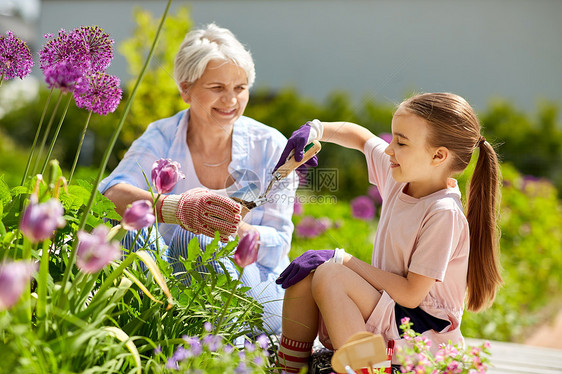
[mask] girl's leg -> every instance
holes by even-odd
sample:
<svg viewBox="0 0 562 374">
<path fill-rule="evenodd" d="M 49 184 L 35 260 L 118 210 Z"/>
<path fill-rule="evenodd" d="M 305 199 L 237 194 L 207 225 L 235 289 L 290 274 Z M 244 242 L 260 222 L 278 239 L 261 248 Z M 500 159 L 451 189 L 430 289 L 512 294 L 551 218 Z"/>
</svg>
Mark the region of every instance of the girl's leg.
<svg viewBox="0 0 562 374">
<path fill-rule="evenodd" d="M 379 291 L 356 273 L 343 265 L 331 263 L 324 263 L 317 268 L 312 279 L 311 290 L 315 303 L 321 313 L 331 341 L 336 350 L 340 347 L 354 334 L 361 331 L 366 331 L 366 322 L 380 299 L 381 295 Z"/>
<path fill-rule="evenodd" d="M 311 292 L 313 273 L 298 283 L 286 289 L 283 305 L 282 335 L 280 348 L 278 353 L 279 359 L 279 366 L 288 373 L 298 373 L 301 368 L 307 366 L 314 340 L 317 336 L 319 312 Z"/>
</svg>

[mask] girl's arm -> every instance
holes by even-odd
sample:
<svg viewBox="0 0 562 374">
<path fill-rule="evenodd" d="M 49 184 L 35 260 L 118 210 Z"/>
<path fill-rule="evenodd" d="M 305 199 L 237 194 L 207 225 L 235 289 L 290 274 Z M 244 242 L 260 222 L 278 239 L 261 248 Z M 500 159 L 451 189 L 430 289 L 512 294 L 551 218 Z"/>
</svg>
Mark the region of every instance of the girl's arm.
<svg viewBox="0 0 562 374">
<path fill-rule="evenodd" d="M 334 143 L 344 147 L 358 150 L 364 152 L 365 143 L 371 138 L 375 136 L 371 131 L 359 125 L 348 122 L 322 122 L 323 128 L 323 137 L 319 140 L 326 142 Z"/>
<path fill-rule="evenodd" d="M 346 253 L 343 264 L 358 274 L 379 291 L 385 290 L 393 300 L 400 305 L 409 308 L 417 308 L 429 292 L 436 280 L 432 278 L 409 272 L 406 277 L 376 268 Z"/>
</svg>

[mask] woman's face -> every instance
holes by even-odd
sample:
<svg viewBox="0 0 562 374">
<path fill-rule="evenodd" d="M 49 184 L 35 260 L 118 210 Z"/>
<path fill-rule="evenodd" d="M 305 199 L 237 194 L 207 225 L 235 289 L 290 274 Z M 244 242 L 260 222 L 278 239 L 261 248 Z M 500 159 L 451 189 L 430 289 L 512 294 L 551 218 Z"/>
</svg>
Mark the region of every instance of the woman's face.
<svg viewBox="0 0 562 374">
<path fill-rule="evenodd" d="M 208 64 L 202 76 L 194 83 L 190 86 L 182 87 L 182 92 L 181 96 L 186 103 L 190 104 L 190 124 L 194 124 L 208 126 L 219 126 L 221 127 L 231 125 L 242 115 L 249 100 L 249 93 L 246 73 L 243 69 L 233 63 L 221 60 L 211 60 Z"/>
</svg>

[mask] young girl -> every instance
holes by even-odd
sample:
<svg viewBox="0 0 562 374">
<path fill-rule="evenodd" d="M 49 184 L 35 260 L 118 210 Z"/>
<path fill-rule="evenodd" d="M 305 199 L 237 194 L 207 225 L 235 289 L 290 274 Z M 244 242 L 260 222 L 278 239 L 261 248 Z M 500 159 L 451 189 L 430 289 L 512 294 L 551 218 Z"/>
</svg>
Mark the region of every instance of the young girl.
<svg viewBox="0 0 562 374">
<path fill-rule="evenodd" d="M 283 331 L 279 353 L 280 365 L 288 372 L 296 372 L 307 363 L 316 335 L 327 348 L 339 349 L 355 332 L 366 331 L 381 334 L 387 341 L 400 339 L 400 320 L 407 315 L 413 323 L 413 329 L 429 338 L 436 350 L 440 343 L 462 343 L 460 325 L 466 296 L 467 308 L 472 311 L 482 310 L 492 303 L 501 281 L 496 227 L 499 183 L 499 168 L 495 151 L 480 133 L 481 127 L 473 110 L 463 98 L 450 93 L 431 93 L 414 96 L 400 104 L 392 119 L 392 142 L 388 144 L 361 126 L 345 122 L 324 123 L 315 120 L 304 125 L 291 136 L 285 151 L 295 150 L 295 158 L 299 160 L 303 145 L 315 138 L 362 151 L 366 156 L 369 180 L 378 187 L 383 199 L 381 215 L 376 234 L 371 265 L 361 261 L 342 250 L 308 251 L 293 261 L 277 280 L 286 289 L 283 308 Z M 480 152 L 468 192 L 467 215 L 464 215 L 459 188 L 451 176 L 465 170 L 475 149 Z"/>
</svg>

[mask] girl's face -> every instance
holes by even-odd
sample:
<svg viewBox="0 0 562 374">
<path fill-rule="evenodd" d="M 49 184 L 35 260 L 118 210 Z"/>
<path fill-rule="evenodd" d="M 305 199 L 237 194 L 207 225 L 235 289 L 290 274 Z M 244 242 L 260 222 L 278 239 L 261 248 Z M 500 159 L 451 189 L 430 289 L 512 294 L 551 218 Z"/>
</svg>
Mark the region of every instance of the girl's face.
<svg viewBox="0 0 562 374">
<path fill-rule="evenodd" d="M 240 67 L 230 62 L 219 60 L 211 60 L 208 64 L 202 76 L 194 83 L 190 86 L 182 87 L 182 92 L 181 96 L 186 103 L 190 104 L 190 124 L 196 123 L 198 125 L 209 126 L 213 126 L 217 125 L 221 127 L 232 125 L 243 113 L 249 100 L 248 80 L 245 71 Z"/>
<path fill-rule="evenodd" d="M 393 116 L 392 125 L 392 141 L 386 149 L 385 153 L 390 156 L 392 175 L 393 179 L 398 182 L 409 183 L 408 190 L 408 194 L 413 196 L 422 193 L 427 192 L 428 187 L 434 186 L 436 182 L 440 177 L 441 173 L 436 173 L 435 167 L 438 163 L 440 156 L 438 151 L 430 148 L 426 141 L 429 131 L 427 122 L 422 118 L 410 113 L 400 106 Z"/>
</svg>

